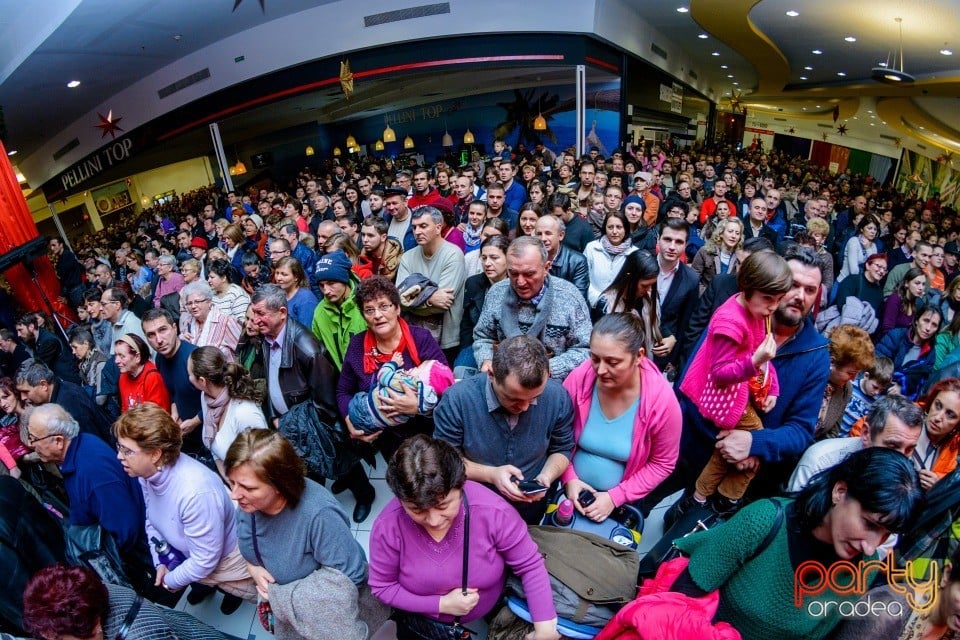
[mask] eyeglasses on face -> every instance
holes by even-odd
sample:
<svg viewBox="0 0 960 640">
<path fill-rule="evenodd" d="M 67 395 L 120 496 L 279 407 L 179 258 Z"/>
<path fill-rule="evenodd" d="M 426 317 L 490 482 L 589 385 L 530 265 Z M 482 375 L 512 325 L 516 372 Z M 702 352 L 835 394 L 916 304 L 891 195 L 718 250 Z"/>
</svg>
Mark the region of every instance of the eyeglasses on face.
<svg viewBox="0 0 960 640">
<path fill-rule="evenodd" d="M 209 298 L 199 298 L 201 299 L 197 299 L 191 300 L 186 302 L 185 305 L 189 307 L 194 306 L 198 306 L 205 302 L 209 300 Z"/>
<path fill-rule="evenodd" d="M 388 313 L 394 309 L 394 305 L 391 303 L 383 303 L 376 307 L 364 307 L 362 311 L 365 316 L 373 316 L 378 311 L 382 314 Z"/>
<path fill-rule="evenodd" d="M 121 457 L 125 459 L 137 454 L 140 451 L 135 451 L 125 447 L 118 443 L 116 446 L 118 453 Z"/>
<path fill-rule="evenodd" d="M 33 434 L 28 431 L 27 436 L 28 444 L 32 446 L 36 443 L 47 439 L 55 437 L 60 434 L 51 434 L 41 437 L 37 437 Z"/>
</svg>

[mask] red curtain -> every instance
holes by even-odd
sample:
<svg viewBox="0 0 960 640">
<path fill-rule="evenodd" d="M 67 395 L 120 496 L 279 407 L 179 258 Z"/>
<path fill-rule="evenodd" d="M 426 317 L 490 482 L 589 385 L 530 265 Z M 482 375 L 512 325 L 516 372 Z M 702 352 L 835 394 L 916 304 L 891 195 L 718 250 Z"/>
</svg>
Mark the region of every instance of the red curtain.
<svg viewBox="0 0 960 640">
<path fill-rule="evenodd" d="M 4 254 L 39 236 L 39 232 L 30 212 L 4 147 L 0 144 L 0 233 L 0 254 Z M 3 274 L 11 285 L 12 293 L 20 305 L 26 310 L 50 312 L 27 269 L 19 263 Z M 67 305 L 59 303 L 57 299 L 60 295 L 60 285 L 54 269 L 48 257 L 44 256 L 33 261 L 38 282 L 57 313 L 74 318 L 74 312 Z"/>
<path fill-rule="evenodd" d="M 811 154 L 811 160 L 818 165 L 824 167 L 828 167 L 830 162 L 831 150 L 833 146 L 829 143 L 820 141 L 813 141 L 813 144 Z"/>
</svg>

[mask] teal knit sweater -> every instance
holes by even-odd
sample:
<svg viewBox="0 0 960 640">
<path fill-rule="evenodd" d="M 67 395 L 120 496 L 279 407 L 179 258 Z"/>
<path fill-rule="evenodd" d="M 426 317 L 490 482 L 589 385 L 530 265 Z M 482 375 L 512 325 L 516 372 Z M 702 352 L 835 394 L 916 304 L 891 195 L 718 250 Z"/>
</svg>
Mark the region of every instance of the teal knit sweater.
<svg viewBox="0 0 960 640">
<path fill-rule="evenodd" d="M 720 603 L 717 618 L 733 625 L 741 634 L 744 640 L 817 640 L 826 637 L 841 619 L 834 605 L 823 615 L 819 603 L 827 600 L 839 602 L 858 600 L 858 595 L 840 596 L 827 591 L 815 597 L 806 597 L 801 608 L 794 605 L 794 572 L 788 547 L 787 518 L 769 547 L 750 560 L 775 523 L 776 509 L 770 500 L 762 500 L 747 506 L 728 522 L 711 530 L 692 535 L 677 541 L 677 547 L 690 556 L 688 571 L 693 581 L 704 591 L 720 590 Z M 785 509 L 793 500 L 779 499 Z M 815 615 L 808 613 L 808 605 L 815 600 L 813 608 Z"/>
</svg>

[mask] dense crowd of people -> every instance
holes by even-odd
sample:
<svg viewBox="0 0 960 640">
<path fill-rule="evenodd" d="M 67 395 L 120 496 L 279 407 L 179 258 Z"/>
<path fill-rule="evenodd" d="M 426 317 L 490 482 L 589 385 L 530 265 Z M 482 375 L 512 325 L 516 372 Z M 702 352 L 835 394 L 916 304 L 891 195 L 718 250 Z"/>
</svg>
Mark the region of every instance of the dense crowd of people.
<svg viewBox="0 0 960 640">
<path fill-rule="evenodd" d="M 960 631 L 955 523 L 960 514 L 960 244 L 960 218 L 935 196 L 925 201 L 868 176 L 831 173 L 810 161 L 756 148 L 683 148 L 642 142 L 603 156 L 495 143 L 493 156 L 458 167 L 447 157 L 424 167 L 371 157 L 325 161 L 286 182 L 262 178 L 238 192 L 206 187 L 117 220 L 72 244 L 50 239 L 62 300 L 76 310 L 80 322 L 63 329 L 42 311 L 25 310 L 0 333 L 0 473 L 0 546 L 9 578 L 0 598 L 0 629 L 45 639 L 110 637 L 146 596 L 139 638 L 220 636 L 201 622 L 166 608 L 184 593 L 193 605 L 221 590 L 224 614 L 257 600 L 262 622 L 280 637 L 366 638 L 392 616 L 400 639 L 448 637 L 500 608 L 508 572 L 522 581 L 536 640 L 559 638 L 549 575 L 527 528 L 565 497 L 586 520 L 601 524 L 626 504 L 645 513 L 682 488 L 664 520 L 667 527 L 692 509 L 709 509 L 725 523 L 678 543 L 690 559 L 672 589 L 694 599 L 719 592 L 717 616 L 747 638 L 854 637 L 861 629 L 835 611 L 814 618 L 794 603 L 794 571 L 803 564 L 875 559 L 947 567 L 940 596 L 908 621 L 887 620 L 890 637 L 949 638 Z M 373 523 L 368 558 L 350 531 L 370 516 L 376 492 L 361 461 L 376 462 L 379 453 L 393 497 Z M 101 530 L 120 581 L 75 565 L 78 530 Z M 349 489 L 356 501 L 348 515 L 333 495 Z M 896 585 L 878 585 L 877 596 L 896 601 Z M 827 590 L 839 603 L 865 594 Z"/>
</svg>

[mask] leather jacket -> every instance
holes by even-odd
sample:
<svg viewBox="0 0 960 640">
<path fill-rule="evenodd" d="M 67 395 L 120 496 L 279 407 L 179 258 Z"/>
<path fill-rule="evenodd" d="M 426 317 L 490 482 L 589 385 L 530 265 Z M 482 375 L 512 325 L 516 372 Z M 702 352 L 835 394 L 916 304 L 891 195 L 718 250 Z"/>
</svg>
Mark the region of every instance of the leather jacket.
<svg viewBox="0 0 960 640">
<path fill-rule="evenodd" d="M 307 400 L 312 400 L 319 413 L 321 420 L 333 425 L 340 421 L 336 401 L 336 390 L 338 374 L 329 359 L 325 348 L 307 328 L 291 318 L 287 318 L 283 344 L 280 349 L 280 365 L 278 375 L 279 386 L 288 409 Z M 269 343 L 264 339 L 262 346 L 269 395 L 271 350 Z M 275 417 L 272 403 L 267 401 L 270 411 L 269 419 Z"/>
<path fill-rule="evenodd" d="M 587 261 L 583 254 L 561 245 L 560 249 L 551 263 L 550 270 L 550 275 L 566 280 L 575 286 L 583 295 L 586 300 L 589 284 L 589 273 Z"/>
</svg>

